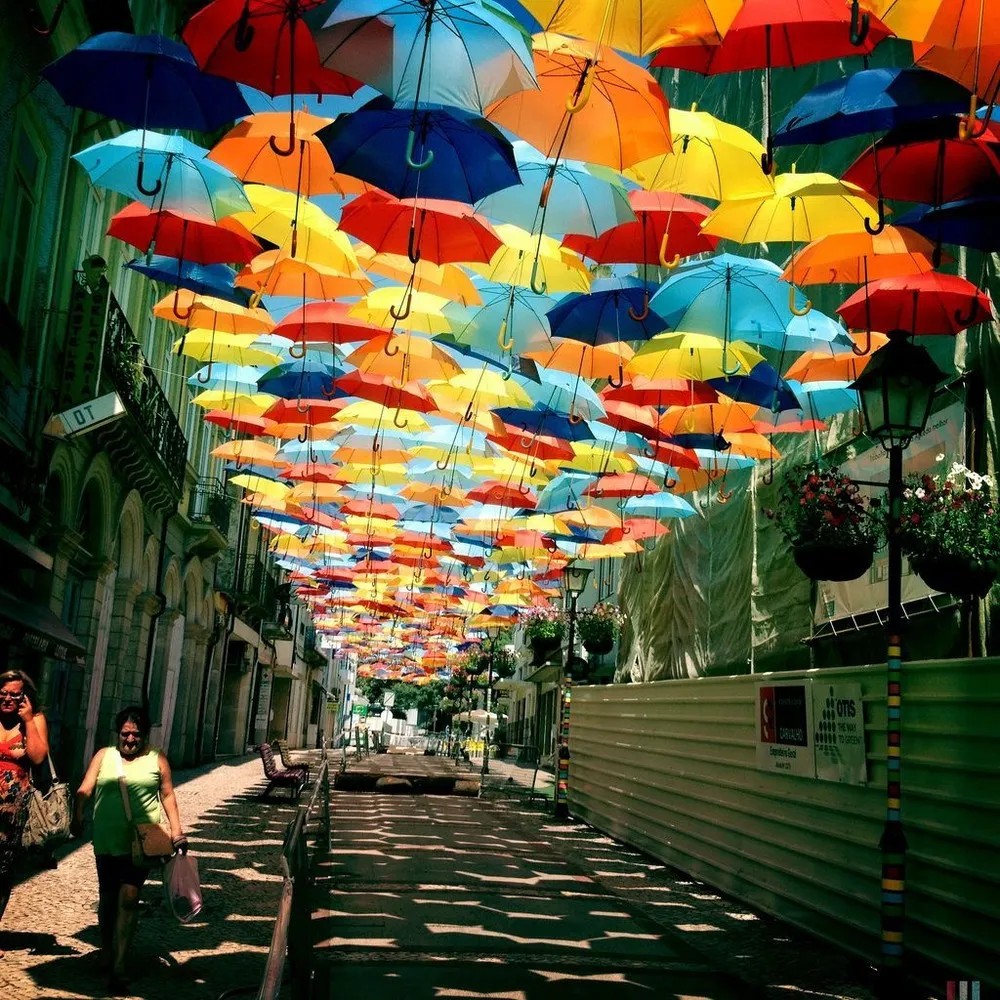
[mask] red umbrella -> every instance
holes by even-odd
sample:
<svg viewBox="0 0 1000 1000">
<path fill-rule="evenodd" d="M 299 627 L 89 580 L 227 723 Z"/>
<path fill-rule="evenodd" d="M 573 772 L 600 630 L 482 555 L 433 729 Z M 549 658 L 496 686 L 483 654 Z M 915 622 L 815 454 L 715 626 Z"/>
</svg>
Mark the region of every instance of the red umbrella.
<svg viewBox="0 0 1000 1000">
<path fill-rule="evenodd" d="M 691 449 L 659 441 L 653 441 L 646 453 L 647 457 L 678 469 L 701 469 L 701 463 L 696 453 Z"/>
<path fill-rule="evenodd" d="M 994 193 L 1000 183 L 1000 136 L 990 128 L 977 137 L 961 138 L 959 131 L 962 118 L 945 117 L 912 124 L 892 131 L 863 153 L 848 169 L 842 178 L 880 196 L 924 204 L 938 205 Z"/>
<path fill-rule="evenodd" d="M 864 328 L 870 313 L 872 328 L 886 331 L 903 330 L 916 335 L 941 335 L 956 334 L 965 328 L 991 319 L 993 315 L 992 303 L 988 294 L 969 281 L 957 276 L 929 272 L 922 274 L 881 279 L 870 283 L 867 288 L 867 306 L 864 287 L 855 293 L 837 311 L 851 328 Z"/>
<path fill-rule="evenodd" d="M 554 437 L 542 435 L 527 438 L 522 431 L 504 425 L 504 433 L 489 434 L 487 439 L 509 451 L 529 456 L 540 461 L 547 461 L 551 459 L 574 459 L 575 452 L 569 443 Z"/>
<path fill-rule="evenodd" d="M 362 85 L 360 81 L 322 66 L 314 39 L 307 25 L 301 22 L 305 13 L 323 4 L 327 0 L 214 0 L 188 21 L 182 36 L 200 67 L 207 72 L 246 84 L 273 96 L 289 94 L 292 109 L 295 94 L 353 94 Z M 271 147 L 277 155 L 291 156 L 296 150 L 295 120 L 290 114 L 288 146 L 283 148 L 271 137 Z"/>
<path fill-rule="evenodd" d="M 274 425 L 273 421 L 263 417 L 247 416 L 234 416 L 232 412 L 225 410 L 211 410 L 203 418 L 208 422 L 227 430 L 259 436 L 269 435 Z"/>
<path fill-rule="evenodd" d="M 337 415 L 344 406 L 343 400 L 314 400 L 278 399 L 262 416 L 278 424 L 297 424 L 307 426 L 330 422 L 336 419 Z"/>
<path fill-rule="evenodd" d="M 765 71 L 765 138 L 767 150 L 761 166 L 770 174 L 773 161 L 771 153 L 771 69 L 775 67 L 794 67 L 847 56 L 869 54 L 882 39 L 893 33 L 875 15 L 866 15 L 863 26 L 856 25 L 852 18 L 852 9 L 842 0 L 799 0 L 779 4 L 772 0 L 744 0 L 722 42 L 716 45 L 700 42 L 661 48 L 651 65 L 691 70 L 705 75 L 760 69 Z"/>
<path fill-rule="evenodd" d="M 595 237 L 569 233 L 563 240 L 563 245 L 600 264 L 626 263 L 667 266 L 670 261 L 694 254 L 714 250 L 719 238 L 702 234 L 700 225 L 711 213 L 711 209 L 701 203 L 675 193 L 637 190 L 629 192 L 628 197 L 637 221 L 620 224 Z"/>
<path fill-rule="evenodd" d="M 627 539 L 638 541 L 650 538 L 660 537 L 669 533 L 669 527 L 653 518 L 630 518 L 625 520 L 621 526 L 608 529 L 602 540 L 603 544 L 609 544 Z"/>
<path fill-rule="evenodd" d="M 341 506 L 341 513 L 397 521 L 400 516 L 400 511 L 394 504 L 379 502 L 366 498 L 362 498 L 349 501 Z"/>
<path fill-rule="evenodd" d="M 308 463 L 301 463 L 287 467 L 279 472 L 278 478 L 302 482 L 308 482 L 324 484 L 331 484 L 339 482 L 338 476 L 341 472 L 341 468 L 336 465 L 323 465 Z"/>
<path fill-rule="evenodd" d="M 157 254 L 202 264 L 247 263 L 260 253 L 262 248 L 245 226 L 228 217 L 215 222 L 172 210 L 154 211 L 135 201 L 113 216 L 107 234 L 146 252 L 154 245 Z"/>
<path fill-rule="evenodd" d="M 360 196 L 343 207 L 339 227 L 381 253 L 406 254 L 414 265 L 421 259 L 437 264 L 476 262 L 488 263 L 503 244 L 488 221 L 468 205 L 457 202 L 430 199 L 400 200 L 382 191 L 374 190 Z"/>
<path fill-rule="evenodd" d="M 372 325 L 349 315 L 352 305 L 347 303 L 328 301 L 315 301 L 296 308 L 281 320 L 274 329 L 274 333 L 301 343 L 323 343 L 334 344 L 363 342 L 386 333 L 385 328 Z"/>
<path fill-rule="evenodd" d="M 624 402 L 605 399 L 604 405 L 606 413 L 601 421 L 621 431 L 636 433 L 648 439 L 654 438 L 659 434 L 658 427 L 660 416 L 659 412 L 652 406 L 645 406 Z"/>
<path fill-rule="evenodd" d="M 585 496 L 592 496 L 598 498 L 621 498 L 639 496 L 660 491 L 660 485 L 644 475 L 637 473 L 626 473 L 606 475 L 602 476 L 583 491 Z"/>
<path fill-rule="evenodd" d="M 400 385 L 394 378 L 374 373 L 365 373 L 355 370 L 337 378 L 335 382 L 336 387 L 351 396 L 381 404 L 382 406 L 413 410 L 426 413 L 436 411 L 437 404 L 423 383 L 413 380 Z"/>
<path fill-rule="evenodd" d="M 681 379 L 653 379 L 640 375 L 634 375 L 631 381 L 618 388 L 609 386 L 600 392 L 603 402 L 626 402 L 641 406 L 651 406 L 659 408 L 675 405 L 694 405 L 702 403 L 715 403 L 719 393 L 706 383 Z"/>
<path fill-rule="evenodd" d="M 529 490 L 523 494 L 517 486 L 497 481 L 489 480 L 467 491 L 466 497 L 487 504 L 516 508 L 534 508 L 537 504 L 537 496 Z"/>
</svg>

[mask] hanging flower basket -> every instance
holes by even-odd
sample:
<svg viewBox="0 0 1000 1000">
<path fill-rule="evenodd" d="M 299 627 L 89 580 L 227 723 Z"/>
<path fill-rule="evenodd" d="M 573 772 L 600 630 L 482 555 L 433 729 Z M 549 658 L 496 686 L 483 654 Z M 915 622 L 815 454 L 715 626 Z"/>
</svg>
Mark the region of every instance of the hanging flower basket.
<svg viewBox="0 0 1000 1000">
<path fill-rule="evenodd" d="M 583 640 L 583 644 L 588 653 L 597 656 L 602 656 L 608 654 L 614 648 L 614 636 L 605 636 L 603 637 Z"/>
<path fill-rule="evenodd" d="M 911 567 L 924 583 L 933 590 L 961 597 L 985 598 L 997 577 L 997 567 L 973 564 L 962 558 L 953 556 L 921 557 L 910 556 L 909 560 Z"/>
<path fill-rule="evenodd" d="M 537 665 L 545 662 L 560 649 L 561 642 L 561 638 L 535 637 L 530 640 L 534 660 Z"/>
<path fill-rule="evenodd" d="M 613 649 L 615 641 L 621 633 L 624 620 L 622 613 L 617 606 L 603 602 L 581 613 L 578 626 L 581 640 L 586 650 L 593 656 L 604 656 Z"/>
<path fill-rule="evenodd" d="M 839 545 L 826 542 L 805 542 L 793 546 L 792 553 L 796 564 L 808 578 L 819 581 L 847 581 L 856 579 L 869 571 L 874 559 L 874 546 L 867 542 Z"/>
</svg>

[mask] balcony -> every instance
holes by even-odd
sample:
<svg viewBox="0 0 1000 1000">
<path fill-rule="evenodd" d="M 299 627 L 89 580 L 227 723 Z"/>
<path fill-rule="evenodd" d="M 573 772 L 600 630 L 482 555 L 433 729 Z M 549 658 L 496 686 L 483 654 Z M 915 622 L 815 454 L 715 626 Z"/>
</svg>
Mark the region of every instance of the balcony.
<svg viewBox="0 0 1000 1000">
<path fill-rule="evenodd" d="M 108 450 L 113 463 L 122 475 L 142 491 L 150 505 L 166 511 L 174 510 L 183 490 L 188 445 L 182 429 L 144 354 L 125 314 L 103 278 L 98 288 L 89 288 L 81 271 L 75 275 L 64 364 L 63 406 L 76 405 L 104 392 L 116 390 L 132 421 L 119 421 L 97 432 L 101 445 Z M 100 386 L 94 384 L 98 359 L 100 363 Z"/>
<path fill-rule="evenodd" d="M 272 568 L 260 559 L 248 559 L 240 561 L 235 559 L 220 569 L 218 589 L 228 596 L 235 608 L 236 614 L 258 629 L 262 622 L 275 622 L 278 612 L 277 586 Z"/>
<path fill-rule="evenodd" d="M 235 500 L 226 494 L 221 479 L 200 478 L 190 490 L 188 499 L 187 518 L 191 526 L 189 532 L 188 552 L 205 559 L 227 548 L 231 515 Z"/>
</svg>

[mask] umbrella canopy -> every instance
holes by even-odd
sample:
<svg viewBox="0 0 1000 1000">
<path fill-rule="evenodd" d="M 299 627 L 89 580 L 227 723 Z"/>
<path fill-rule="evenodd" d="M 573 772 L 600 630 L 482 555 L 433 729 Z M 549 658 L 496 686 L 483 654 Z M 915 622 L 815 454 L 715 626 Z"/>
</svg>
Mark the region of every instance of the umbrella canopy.
<svg viewBox="0 0 1000 1000">
<path fill-rule="evenodd" d="M 455 200 L 471 204 L 496 191 L 518 183 L 519 179 L 512 146 L 496 127 L 463 109 L 425 102 L 415 109 L 405 106 L 396 107 L 389 98 L 379 96 L 357 111 L 342 115 L 319 133 L 337 169 L 369 182 L 400 198 L 424 197 Z"/>
<path fill-rule="evenodd" d="M 242 305 L 249 304 L 250 293 L 234 286 L 236 271 L 224 265 L 203 265 L 191 261 L 160 255 L 152 255 L 143 260 L 130 261 L 125 266 L 151 279 L 169 285 L 188 289 L 199 294 L 214 296 Z"/>
<path fill-rule="evenodd" d="M 393 100 L 405 104 L 431 102 L 481 113 L 494 100 L 536 85 L 529 37 L 502 7 L 466 0 L 436 0 L 431 4 L 418 0 L 341 0 L 316 33 L 320 56 L 324 65 L 367 83 Z"/>
<path fill-rule="evenodd" d="M 668 328 L 668 323 L 650 308 L 650 285 L 635 278 L 611 278 L 595 280 L 588 293 L 567 295 L 547 314 L 552 337 L 566 338 L 593 346 L 629 341 L 646 340 Z M 540 357 L 535 352 L 528 352 L 531 357 Z"/>
<path fill-rule="evenodd" d="M 900 217 L 899 223 L 929 238 L 935 239 L 939 245 L 945 243 L 991 252 L 1000 249 L 1000 233 L 997 228 L 1000 217 L 1000 198 L 994 195 L 967 199 L 934 206 L 920 206 Z"/>
<path fill-rule="evenodd" d="M 494 228 L 504 244 L 487 264 L 472 264 L 472 269 L 491 282 L 529 287 L 537 294 L 564 292 L 587 292 L 591 283 L 591 274 L 578 256 L 551 238 L 543 235 L 536 236 L 511 225 L 499 225 Z"/>
</svg>

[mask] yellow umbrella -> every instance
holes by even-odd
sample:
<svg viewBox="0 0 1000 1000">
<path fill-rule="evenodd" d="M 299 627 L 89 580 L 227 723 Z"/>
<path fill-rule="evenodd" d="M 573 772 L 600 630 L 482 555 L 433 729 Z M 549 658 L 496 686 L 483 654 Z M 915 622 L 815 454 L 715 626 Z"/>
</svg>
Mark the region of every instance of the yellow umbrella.
<svg viewBox="0 0 1000 1000">
<path fill-rule="evenodd" d="M 212 390 L 200 393 L 192 398 L 191 402 L 208 410 L 217 409 L 223 409 L 235 416 L 259 416 L 266 412 L 273 404 L 277 397 L 267 394 L 249 394 L 227 390 Z"/>
<path fill-rule="evenodd" d="M 675 378 L 699 381 L 726 377 L 725 368 L 735 361 L 739 366 L 739 372 L 729 371 L 733 374 L 748 374 L 756 364 L 763 360 L 763 356 L 746 343 L 736 341 L 727 343 L 716 337 L 704 334 L 680 332 L 657 335 L 641 347 L 626 367 L 627 374 L 659 379 Z"/>
<path fill-rule="evenodd" d="M 692 105 L 690 112 L 671 108 L 669 114 L 673 150 L 634 165 L 624 173 L 650 191 L 663 191 L 709 198 L 718 201 L 747 197 L 766 197 L 774 191 L 773 180 L 761 172 L 760 165 L 765 149 L 749 132 L 706 113 L 697 111 L 697 105 Z"/>
<path fill-rule="evenodd" d="M 877 210 L 873 199 L 859 187 L 824 173 L 797 173 L 793 171 L 774 177 L 774 191 L 770 195 L 730 199 L 722 202 L 700 227 L 706 233 L 742 243 L 775 242 L 808 242 L 835 234 L 865 231 L 865 220 L 870 219 L 873 226 Z"/>
<path fill-rule="evenodd" d="M 699 39 L 708 44 L 717 43 L 729 28 L 740 8 L 743 0 L 522 0 L 522 4 L 539 22 L 544 30 L 572 36 L 641 56 L 680 41 Z"/>
<path fill-rule="evenodd" d="M 237 335 L 214 332 L 210 330 L 193 330 L 174 342 L 172 349 L 174 353 L 192 357 L 199 361 L 229 363 L 248 366 L 273 367 L 281 362 L 280 355 L 251 346 L 256 339 L 254 335 Z"/>
<path fill-rule="evenodd" d="M 325 300 L 345 296 L 365 295 L 373 286 L 360 268 L 346 271 L 342 268 L 291 256 L 285 250 L 270 250 L 257 255 L 251 263 L 243 268 L 235 280 L 236 286 L 252 289 L 257 300 L 264 294 L 279 296 Z M 345 267 L 350 264 L 345 256 L 342 260 Z"/>
<path fill-rule="evenodd" d="M 581 560 L 597 560 L 613 558 L 623 558 L 628 555 L 643 551 L 643 546 L 638 542 L 632 539 L 623 539 L 616 542 L 606 544 L 600 543 L 585 543 L 578 548 L 574 558 Z"/>
<path fill-rule="evenodd" d="M 291 256 L 296 256 L 333 266 L 339 266 L 340 255 L 346 255 L 351 265 L 344 270 L 353 271 L 359 266 L 349 239 L 319 206 L 290 192 L 262 185 L 248 184 L 244 188 L 253 211 L 236 213 L 231 217 L 241 223 L 253 234 L 262 237 L 282 249 L 287 248 Z"/>
<path fill-rule="evenodd" d="M 555 239 L 544 235 L 534 235 L 513 225 L 499 224 L 493 228 L 504 243 L 488 264 L 474 263 L 467 266 L 492 282 L 532 288 L 537 294 L 564 292 L 588 292 L 592 279 L 590 272 L 579 256 L 572 251 L 565 248 Z"/>
<path fill-rule="evenodd" d="M 349 315 L 358 318 L 371 325 L 409 330 L 429 336 L 451 332 L 451 324 L 442 312 L 449 301 L 443 297 L 402 287 L 384 287 L 370 292 L 365 298 L 350 309 Z"/>
<path fill-rule="evenodd" d="M 451 402 L 461 407 L 471 406 L 532 408 L 532 399 L 523 388 L 511 379 L 505 380 L 499 372 L 488 370 L 485 365 L 481 370 L 461 370 L 446 381 L 433 380 L 425 386 L 438 404 Z"/>
<path fill-rule="evenodd" d="M 595 445 L 588 442 L 573 442 L 572 446 L 575 453 L 574 458 L 560 461 L 560 468 L 572 468 L 591 473 L 613 472 L 622 473 L 633 472 L 637 467 L 636 462 L 626 454 L 619 452 L 609 453 L 607 445 Z"/>
<path fill-rule="evenodd" d="M 405 284 L 409 283 L 412 275 L 414 290 L 429 293 L 466 306 L 481 305 L 482 300 L 472 281 L 460 266 L 453 264 L 435 264 L 420 257 L 415 267 L 407 256 L 388 253 L 377 253 L 368 245 L 360 244 L 355 246 L 355 252 L 361 267 L 368 271 Z"/>
<path fill-rule="evenodd" d="M 346 425 L 353 425 L 361 427 L 374 428 L 386 427 L 393 422 L 393 411 L 379 403 L 363 400 L 348 405 L 337 413 L 337 425 L 341 428 Z M 421 414 L 412 410 L 403 409 L 396 411 L 397 427 L 405 423 L 410 431 L 428 430 L 430 426 Z"/>
<path fill-rule="evenodd" d="M 269 443 L 253 439 L 228 441 L 218 446 L 210 452 L 212 456 L 226 461 L 234 461 L 238 464 L 265 466 L 283 467 L 288 464 L 285 460 L 277 456 L 277 448 Z"/>
<path fill-rule="evenodd" d="M 609 528 L 619 526 L 621 521 L 620 515 L 604 508 L 593 505 L 582 509 L 562 512 L 558 515 L 558 520 L 566 524 L 573 524 L 591 528 Z"/>
<path fill-rule="evenodd" d="M 291 489 L 287 498 L 291 502 L 307 505 L 342 502 L 344 495 L 342 485 L 335 484 L 300 482 Z"/>
<path fill-rule="evenodd" d="M 898 37 L 953 49 L 961 49 L 1000 44 L 1000 11 L 993 0 L 865 0 L 864 6 L 881 19 Z"/>
<path fill-rule="evenodd" d="M 290 497 L 292 490 L 284 484 L 261 476 L 247 473 L 238 475 L 229 480 L 230 484 L 243 488 L 250 492 L 264 496 L 276 501 L 284 501 Z"/>
<path fill-rule="evenodd" d="M 370 464 L 366 465 L 344 465 L 337 475 L 337 480 L 346 483 L 372 483 L 383 486 L 391 486 L 406 482 L 409 476 L 405 465 L 400 463 L 387 463 L 379 465 L 377 469 L 373 469 Z"/>
<path fill-rule="evenodd" d="M 186 289 L 179 289 L 165 297 L 153 307 L 153 314 L 168 321 L 181 324 L 190 329 L 204 328 L 232 334 L 254 334 L 271 332 L 276 324 L 265 309 L 251 309 L 222 299 L 198 294 Z"/>
</svg>

